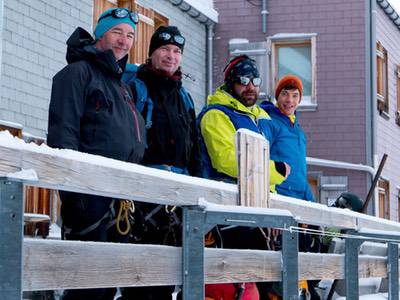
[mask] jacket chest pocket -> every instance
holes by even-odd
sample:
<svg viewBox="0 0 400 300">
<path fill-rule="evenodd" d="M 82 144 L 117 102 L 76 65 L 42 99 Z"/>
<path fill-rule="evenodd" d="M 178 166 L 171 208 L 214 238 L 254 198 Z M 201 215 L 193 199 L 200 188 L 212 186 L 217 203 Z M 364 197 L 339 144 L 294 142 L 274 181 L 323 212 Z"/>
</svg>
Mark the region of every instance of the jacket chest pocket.
<svg viewBox="0 0 400 300">
<path fill-rule="evenodd" d="M 112 103 L 109 99 L 103 92 L 99 90 L 95 90 L 92 94 L 90 98 L 90 102 L 91 102 L 88 106 L 89 109 L 96 114 L 106 112 L 111 113 L 113 108 Z"/>
<path fill-rule="evenodd" d="M 99 90 L 95 90 L 88 98 L 86 103 L 85 114 L 82 121 L 85 123 L 85 126 L 81 126 L 81 130 L 83 130 L 86 137 L 90 139 L 89 142 L 94 142 L 99 134 L 99 130 L 102 131 L 101 128 L 109 124 L 109 120 L 111 116 L 113 110 L 113 106 L 111 101 L 103 92 Z"/>
</svg>

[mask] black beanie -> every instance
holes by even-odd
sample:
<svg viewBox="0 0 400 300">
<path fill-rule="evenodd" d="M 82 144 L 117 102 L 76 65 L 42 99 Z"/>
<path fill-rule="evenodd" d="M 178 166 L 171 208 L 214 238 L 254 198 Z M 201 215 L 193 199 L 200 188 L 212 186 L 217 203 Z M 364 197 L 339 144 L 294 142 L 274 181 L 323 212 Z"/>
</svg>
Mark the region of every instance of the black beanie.
<svg viewBox="0 0 400 300">
<path fill-rule="evenodd" d="M 227 92 L 232 93 L 234 84 L 236 77 L 241 76 L 261 77 L 257 68 L 255 60 L 251 59 L 248 55 L 241 55 L 231 59 L 229 63 L 225 66 L 224 71 L 224 80 Z"/>
<path fill-rule="evenodd" d="M 160 26 L 153 34 L 151 38 L 148 56 L 149 54 L 149 58 L 155 50 L 164 45 L 166 45 L 170 44 L 175 45 L 181 49 L 181 50 L 183 54 L 184 45 L 184 41 L 183 44 L 176 43 L 176 41 L 172 38 L 168 40 L 163 40 L 165 39 L 160 38 L 160 34 L 164 33 L 168 33 L 172 36 L 182 36 L 179 30 L 176 26 Z"/>
<path fill-rule="evenodd" d="M 245 76 L 260 77 L 260 75 L 256 65 L 256 62 L 252 59 L 246 55 L 241 55 L 231 59 L 230 61 L 224 69 L 224 80 L 225 82 L 229 82 L 233 78 L 239 76 Z"/>
</svg>

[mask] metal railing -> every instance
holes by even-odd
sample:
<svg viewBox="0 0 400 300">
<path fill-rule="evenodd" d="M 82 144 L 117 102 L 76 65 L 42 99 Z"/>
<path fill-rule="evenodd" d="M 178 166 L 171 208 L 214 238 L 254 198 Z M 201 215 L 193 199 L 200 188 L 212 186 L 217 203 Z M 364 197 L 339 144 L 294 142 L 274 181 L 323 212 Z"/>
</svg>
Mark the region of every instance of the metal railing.
<svg viewBox="0 0 400 300">
<path fill-rule="evenodd" d="M 172 174 L 162 171 L 84 154 L 79 158 L 71 151 L 63 151 L 23 144 L 11 138 L 5 141 L 0 138 L 0 300 L 22 300 L 22 291 L 83 288 L 94 288 L 115 286 L 182 285 L 184 300 L 204 300 L 204 283 L 282 281 L 284 299 L 297 299 L 297 283 L 299 279 L 345 278 L 347 285 L 347 299 L 358 299 L 358 276 L 388 277 L 390 282 L 389 299 L 398 299 L 398 238 L 394 232 L 400 230 L 400 224 L 348 211 L 272 194 L 267 201 L 267 208 L 235 206 L 243 202 L 236 185 Z M 28 239 L 23 237 L 23 188 L 24 184 L 125 199 L 181 206 L 183 210 L 183 248 L 155 245 L 143 245 Z M 256 227 L 270 227 L 283 229 L 283 248 L 281 252 L 254 250 L 204 249 L 204 234 L 217 224 Z M 346 251 L 344 255 L 298 253 L 297 232 L 291 229 L 297 227 L 297 222 L 336 227 L 351 230 L 351 238 L 346 238 Z M 388 243 L 388 256 L 372 258 L 357 254 L 362 241 L 371 238 Z M 243 197 L 256 197 L 254 193 L 246 191 Z M 37 176 L 24 176 L 27 169 Z M 246 176 L 258 172 L 245 172 Z M 359 271 L 367 269 L 368 273 Z"/>
</svg>

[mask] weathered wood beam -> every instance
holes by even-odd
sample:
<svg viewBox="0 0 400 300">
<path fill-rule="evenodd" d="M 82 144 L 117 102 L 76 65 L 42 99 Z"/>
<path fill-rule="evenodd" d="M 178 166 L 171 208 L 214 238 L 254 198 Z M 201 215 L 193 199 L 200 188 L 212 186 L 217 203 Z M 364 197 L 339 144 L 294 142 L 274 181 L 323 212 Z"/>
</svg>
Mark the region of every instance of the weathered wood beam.
<svg viewBox="0 0 400 300">
<path fill-rule="evenodd" d="M 23 290 L 43 290 L 77 288 L 123 286 L 174 285 L 182 283 L 181 258 L 181 248 L 153 245 L 142 245 L 103 243 L 71 241 L 57 241 L 34 239 L 25 239 L 24 246 L 24 255 Z M 280 252 L 251 250 L 205 249 L 205 279 L 206 283 L 231 282 L 266 281 L 280 281 L 281 259 Z M 311 279 L 344 278 L 344 255 L 334 254 L 323 254 L 299 253 L 299 273 L 301 279 Z M 360 277 L 386 277 L 386 257 L 359 256 Z"/>
<path fill-rule="evenodd" d="M 26 149 L 14 149 L 6 147 L 0 145 L 0 177 L 25 169 L 33 169 L 38 177 L 39 181 L 27 182 L 31 185 L 55 189 L 65 190 L 118 198 L 123 199 L 131 199 L 146 202 L 177 205 L 197 205 L 199 197 L 208 201 L 221 204 L 237 205 L 237 189 L 236 185 L 226 184 L 204 179 L 175 174 L 172 177 L 170 172 L 158 170 L 137 165 L 87 154 L 80 153 L 82 160 L 67 157 L 75 152 L 71 151 L 54 150 L 51 154 L 39 153 Z"/>
<path fill-rule="evenodd" d="M 22 147 L 11 147 L 0 143 L 0 176 L 8 176 L 23 169 L 32 169 L 37 173 L 38 181 L 25 181 L 27 184 L 49 188 L 101 195 L 122 199 L 131 199 L 139 201 L 178 205 L 197 205 L 200 198 L 213 203 L 229 205 L 238 205 L 238 190 L 236 185 L 229 184 L 167 172 L 92 155 L 80 153 L 68 150 L 60 150 L 48 148 L 44 151 L 37 146 L 29 145 Z M 369 216 L 337 208 L 328 208 L 324 205 L 299 200 L 275 194 L 270 194 L 270 207 L 289 210 L 297 218 L 299 222 L 324 226 L 332 226 L 351 229 L 368 228 L 396 231 L 400 230 L 400 223 Z"/>
<path fill-rule="evenodd" d="M 246 129 L 240 129 L 236 132 L 235 139 L 237 152 L 238 170 L 238 177 L 239 201 L 240 205 L 244 206 L 261 207 L 269 207 L 269 187 L 269 143 L 262 135 L 252 132 Z"/>
</svg>

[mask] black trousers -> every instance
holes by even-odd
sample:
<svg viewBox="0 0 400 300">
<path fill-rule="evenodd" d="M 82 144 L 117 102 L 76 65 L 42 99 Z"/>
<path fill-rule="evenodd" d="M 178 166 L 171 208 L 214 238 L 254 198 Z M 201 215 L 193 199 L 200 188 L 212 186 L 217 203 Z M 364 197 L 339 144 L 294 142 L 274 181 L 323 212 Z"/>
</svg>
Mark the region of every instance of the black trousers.
<svg viewBox="0 0 400 300">
<path fill-rule="evenodd" d="M 63 232 L 63 237 L 67 240 L 93 241 L 98 242 L 127 242 L 127 237 L 122 236 L 117 233 L 115 225 L 108 229 L 107 230 L 107 226 L 110 220 L 107 217 L 98 227 L 88 233 L 84 235 L 79 235 L 74 233 L 74 229 L 72 229 L 70 233 L 64 233 L 64 225 L 62 230 Z M 116 292 L 116 288 L 102 288 L 98 289 L 85 289 L 65 290 L 61 300 L 113 300 Z M 74 225 L 80 228 L 79 219 L 77 219 Z"/>
<path fill-rule="evenodd" d="M 173 296 L 171 296 L 174 291 L 174 286 L 155 286 L 151 287 L 143 287 L 125 288 L 121 290 L 122 297 L 117 300 L 171 300 Z M 177 298 L 178 300 L 182 299 L 180 292 Z"/>
</svg>

